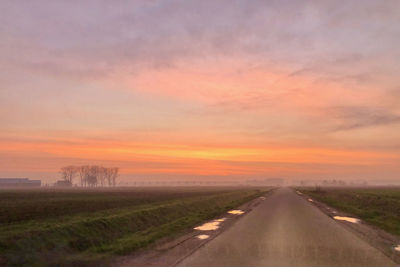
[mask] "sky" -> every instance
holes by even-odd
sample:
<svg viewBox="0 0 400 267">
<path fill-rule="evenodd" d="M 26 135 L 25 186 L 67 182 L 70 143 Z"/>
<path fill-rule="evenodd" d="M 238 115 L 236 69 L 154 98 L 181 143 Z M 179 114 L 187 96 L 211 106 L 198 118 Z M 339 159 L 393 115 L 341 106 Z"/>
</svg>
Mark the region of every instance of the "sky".
<svg viewBox="0 0 400 267">
<path fill-rule="evenodd" d="M 66 165 L 98 164 L 107 167 L 120 167 L 121 179 L 125 181 L 144 180 L 199 180 L 216 181 L 273 178 L 279 177 L 296 180 L 324 179 L 400 181 L 400 0 L 298 1 L 276 0 L 250 1 L 228 0 L 204 1 L 191 0 L 93 1 L 47 0 L 28 1 L 2 0 L 0 7 L 0 177 L 25 177 L 54 181 L 60 178 L 59 169 Z"/>
</svg>

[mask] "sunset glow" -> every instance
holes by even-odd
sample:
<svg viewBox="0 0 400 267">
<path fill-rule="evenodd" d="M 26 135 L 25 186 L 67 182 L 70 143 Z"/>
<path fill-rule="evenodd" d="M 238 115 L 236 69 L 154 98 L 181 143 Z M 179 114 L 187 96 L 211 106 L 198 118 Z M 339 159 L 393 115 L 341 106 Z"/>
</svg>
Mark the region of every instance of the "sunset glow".
<svg viewBox="0 0 400 267">
<path fill-rule="evenodd" d="M 290 5 L 279 1 L 255 1 L 247 4 L 243 1 L 170 1 L 168 6 L 160 1 L 132 1 L 130 9 L 107 1 L 102 6 L 88 0 L 78 6 L 69 1 L 49 2 L 40 9 L 32 2 L 21 3 L 9 1 L 0 4 L 3 14 L 0 32 L 0 61 L 3 70 L 0 74 L 0 176 L 42 178 L 47 181 L 54 181 L 59 177 L 58 171 L 63 165 L 96 163 L 106 166 L 120 166 L 121 181 L 152 179 L 165 180 L 238 180 L 256 178 L 281 177 L 296 180 L 334 178 L 360 180 L 397 181 L 400 169 L 400 26 L 400 1 L 361 1 L 334 2 L 293 1 Z"/>
</svg>

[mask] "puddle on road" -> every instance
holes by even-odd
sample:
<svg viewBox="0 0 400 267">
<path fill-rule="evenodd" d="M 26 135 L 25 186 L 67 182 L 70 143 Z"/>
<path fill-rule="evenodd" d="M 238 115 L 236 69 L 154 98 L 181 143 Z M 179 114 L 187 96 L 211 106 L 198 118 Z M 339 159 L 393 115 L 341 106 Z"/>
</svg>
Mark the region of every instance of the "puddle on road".
<svg viewBox="0 0 400 267">
<path fill-rule="evenodd" d="M 203 225 L 193 228 L 196 230 L 205 231 L 209 231 L 216 230 L 221 226 L 219 225 L 227 219 L 225 218 L 219 218 L 221 219 L 216 219 L 210 222 L 204 223 Z M 205 236 L 204 234 L 203 236 Z"/>
<path fill-rule="evenodd" d="M 199 238 L 197 239 L 204 240 L 209 238 L 209 235 L 199 235 L 195 237 Z"/>
<path fill-rule="evenodd" d="M 298 193 L 296 194 L 303 195 L 300 191 L 295 191 Z"/>
<path fill-rule="evenodd" d="M 360 221 L 359 219 L 350 217 L 336 216 L 332 217 L 336 220 L 349 221 L 347 222 L 355 223 L 359 223 Z"/>
<path fill-rule="evenodd" d="M 196 230 L 205 231 L 216 230 L 218 229 L 221 222 L 219 221 L 214 221 L 205 223 L 203 225 L 193 228 Z"/>
<path fill-rule="evenodd" d="M 394 247 L 395 250 L 399 252 L 400 252 L 400 245 L 396 245 L 398 246 Z"/>
<path fill-rule="evenodd" d="M 335 214 L 338 213 L 336 211 L 328 207 L 327 209 L 331 212 Z"/>
<path fill-rule="evenodd" d="M 239 215 L 240 215 L 244 213 L 244 211 L 240 210 L 232 210 L 227 212 L 230 214 Z"/>
<path fill-rule="evenodd" d="M 261 200 L 265 200 L 267 198 L 263 197 L 260 197 Z"/>
<path fill-rule="evenodd" d="M 194 228 L 194 230 L 207 231 L 211 231 L 219 229 L 221 223 L 225 221 L 228 218 L 219 218 L 221 219 L 216 219 L 210 222 L 204 223 L 204 224 Z M 230 210 L 232 211 L 228 211 L 228 213 L 236 215 L 240 215 L 244 213 L 243 211 L 239 210 Z"/>
<path fill-rule="evenodd" d="M 315 202 L 313 200 L 309 198 L 308 201 L 313 202 Z"/>
</svg>

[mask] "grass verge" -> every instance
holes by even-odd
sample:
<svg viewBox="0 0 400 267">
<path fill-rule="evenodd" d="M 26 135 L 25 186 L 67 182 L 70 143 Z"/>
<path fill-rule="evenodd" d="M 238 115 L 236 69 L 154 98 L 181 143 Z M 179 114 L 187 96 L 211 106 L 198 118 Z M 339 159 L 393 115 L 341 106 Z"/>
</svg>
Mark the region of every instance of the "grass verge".
<svg viewBox="0 0 400 267">
<path fill-rule="evenodd" d="M 86 266 L 110 259 L 115 255 L 126 254 L 148 245 L 161 238 L 174 235 L 205 220 L 209 219 L 265 193 L 265 191 L 256 189 L 226 190 L 193 191 L 189 193 L 183 189 L 179 189 L 175 192 L 147 192 L 145 202 L 136 196 L 136 201 L 116 209 L 113 204 L 107 204 L 113 208 L 100 209 L 101 205 L 92 212 L 92 208 L 85 205 L 73 212 L 66 210 L 67 215 L 63 216 L 58 213 L 54 215 L 44 213 L 45 207 L 37 206 L 35 212 L 35 205 L 31 203 L 30 216 L 21 215 L 20 209 L 16 208 L 17 218 L 1 225 L 0 236 L 0 263 L 11 266 Z M 102 191 L 98 196 L 98 201 L 107 203 L 107 198 Z M 54 203 L 64 203 L 65 207 L 71 206 L 65 198 L 61 201 L 55 197 Z M 43 204 L 41 196 L 35 193 L 32 202 L 38 199 L 38 203 Z M 96 204 L 96 191 L 91 197 L 91 203 Z M 50 207 L 60 209 L 52 203 L 47 203 Z M 120 202 L 110 197 L 111 202 Z M 70 200 L 74 203 L 75 198 L 70 196 Z M 9 215 L 13 210 L 6 210 Z M 79 193 L 80 198 L 85 196 Z"/>
<path fill-rule="evenodd" d="M 313 189 L 302 189 L 299 190 L 315 199 L 339 210 L 353 215 L 390 233 L 400 236 L 400 188 L 377 188 L 373 187 L 371 188 L 325 188 L 317 190 Z"/>
</svg>

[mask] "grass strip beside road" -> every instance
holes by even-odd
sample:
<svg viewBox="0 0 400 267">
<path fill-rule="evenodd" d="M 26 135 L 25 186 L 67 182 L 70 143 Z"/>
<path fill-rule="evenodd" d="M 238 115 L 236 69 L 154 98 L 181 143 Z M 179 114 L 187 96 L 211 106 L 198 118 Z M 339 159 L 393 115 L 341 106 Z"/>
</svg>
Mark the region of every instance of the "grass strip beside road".
<svg viewBox="0 0 400 267">
<path fill-rule="evenodd" d="M 82 189 L 67 190 L 47 188 L 39 190 L 0 190 L 0 224 L 7 224 L 32 220 L 36 221 L 44 219 L 55 218 L 67 215 L 74 215 L 78 213 L 87 212 L 89 213 L 116 208 L 129 207 L 168 201 L 180 198 L 199 196 L 222 193 L 233 189 L 230 188 L 221 188 L 213 187 L 206 189 L 190 187 L 176 188 L 177 187 L 167 188 L 152 187 L 150 188 L 112 188 L 88 190 Z"/>
<path fill-rule="evenodd" d="M 201 194 L 186 195 L 183 197 L 181 193 L 176 194 L 176 198 L 170 197 L 165 201 L 158 201 L 156 196 L 153 203 L 149 202 L 145 204 L 99 211 L 95 212 L 84 212 L 62 216 L 32 219 L 3 224 L 0 231 L 0 256 L 5 264 L 11 266 L 34 265 L 38 266 L 59 265 L 86 265 L 101 260 L 109 259 L 114 255 L 129 253 L 146 246 L 163 237 L 172 236 L 205 220 L 212 218 L 244 203 L 265 193 L 265 191 L 254 189 L 243 189 L 239 190 L 230 190 L 219 192 L 215 191 Z M 103 195 L 100 200 L 104 201 Z M 159 198 L 163 198 L 161 193 Z"/>
<path fill-rule="evenodd" d="M 312 189 L 300 189 L 303 193 L 340 211 L 351 214 L 390 233 L 400 236 L 400 188 L 386 188 L 372 187 L 370 188 L 323 188 L 318 190 Z"/>
</svg>

